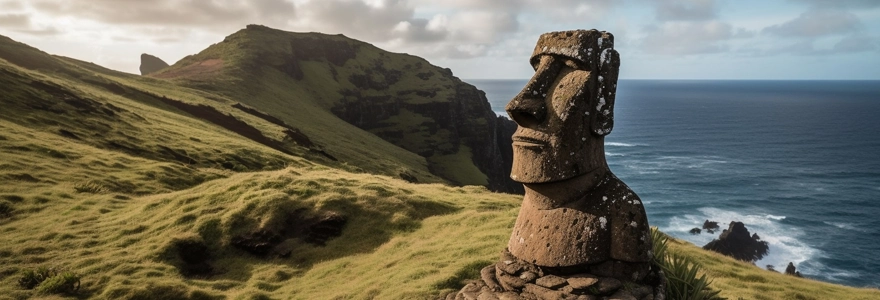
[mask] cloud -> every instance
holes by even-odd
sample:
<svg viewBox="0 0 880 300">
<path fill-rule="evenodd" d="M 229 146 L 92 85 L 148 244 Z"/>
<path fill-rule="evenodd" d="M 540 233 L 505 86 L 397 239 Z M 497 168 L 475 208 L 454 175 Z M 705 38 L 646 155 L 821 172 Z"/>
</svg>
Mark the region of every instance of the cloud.
<svg viewBox="0 0 880 300">
<path fill-rule="evenodd" d="M 838 53 L 854 53 L 868 51 L 873 51 L 878 49 L 878 44 L 880 44 L 876 39 L 866 36 L 860 35 L 855 36 L 849 36 L 842 39 L 834 45 L 833 50 Z"/>
<path fill-rule="evenodd" d="M 390 39 L 393 32 L 397 26 L 397 32 L 406 31 L 410 34 L 423 28 L 428 23 L 424 20 L 414 20 L 414 9 L 408 6 L 406 2 L 397 0 L 385 0 L 372 3 L 356 0 L 313 0 L 297 5 L 298 16 L 292 26 L 297 30 L 311 30 L 334 33 L 341 33 L 358 38 L 374 41 L 384 41 Z M 410 25 L 397 25 L 407 21 Z"/>
<path fill-rule="evenodd" d="M 56 27 L 35 24 L 29 14 L 21 13 L 10 13 L 8 14 L 0 14 L 0 26 L 15 32 L 39 36 L 47 36 L 56 35 L 63 32 Z"/>
<path fill-rule="evenodd" d="M 781 24 L 774 25 L 764 28 L 761 32 L 781 37 L 814 37 L 843 34 L 857 31 L 862 28 L 862 23 L 855 15 L 846 11 L 833 9 L 812 8 L 796 18 Z"/>
<path fill-rule="evenodd" d="M 665 21 L 672 21 L 697 20 L 699 21 L 716 19 L 717 6 L 714 0 L 662 0 L 655 3 L 657 6 L 656 12 L 658 20 Z"/>
<path fill-rule="evenodd" d="M 313 0 L 297 5 L 298 19 L 290 25 L 295 30 L 310 30 L 335 33 L 343 33 L 352 37 L 380 44 L 395 51 L 409 51 L 416 52 L 420 55 L 442 58 L 467 58 L 485 55 L 489 49 L 507 34 L 516 31 L 519 25 L 517 14 L 504 10 L 484 9 L 504 4 L 499 1 L 481 1 L 460 4 L 473 8 L 468 10 L 441 10 L 429 17 L 416 17 L 414 8 L 406 1 L 396 0 L 355 1 L 351 0 Z M 450 6 L 456 3 L 445 3 L 441 6 Z"/>
<path fill-rule="evenodd" d="M 0 9 L 1 9 L 5 11 L 11 11 L 20 10 L 24 8 L 23 4 L 21 2 L 17 1 L 0 1 Z"/>
<path fill-rule="evenodd" d="M 639 45 L 642 51 L 647 53 L 667 55 L 684 55 L 716 53 L 730 49 L 724 42 L 736 36 L 732 25 L 718 21 L 685 22 L 681 21 L 674 22 L 665 22 L 657 26 L 649 26 L 645 28 L 646 36 Z"/>
<path fill-rule="evenodd" d="M 30 25 L 30 19 L 28 15 L 21 13 L 14 13 L 12 14 L 0 14 L 0 26 L 9 27 L 25 27 Z"/>
<path fill-rule="evenodd" d="M 51 36 L 60 34 L 62 31 L 55 27 L 51 26 L 47 26 L 45 27 L 41 27 L 21 29 L 15 30 L 18 32 L 32 35 L 43 36 Z"/>
<path fill-rule="evenodd" d="M 201 28 L 211 28 L 208 26 L 218 26 L 225 29 L 232 23 L 237 27 L 240 23 L 263 21 L 260 23 L 282 23 L 295 16 L 294 4 L 283 0 L 239 1 L 235 0 L 191 1 L 156 0 L 152 1 L 128 0 L 70 0 L 66 1 L 44 0 L 36 0 L 29 3 L 33 8 L 40 12 L 57 16 L 65 16 L 97 21 L 108 24 L 125 25 L 151 25 L 204 26 Z"/>
<path fill-rule="evenodd" d="M 869 8 L 880 7 L 880 1 L 872 0 L 793 0 L 794 2 L 798 2 L 808 4 L 815 7 L 828 7 L 839 8 L 843 7 L 852 8 Z"/>
<path fill-rule="evenodd" d="M 852 54 L 880 50 L 880 41 L 867 35 L 855 34 L 845 36 L 839 39 L 831 39 L 823 43 L 819 43 L 814 39 L 798 39 L 781 44 L 769 44 L 764 46 L 750 45 L 736 50 L 737 54 L 746 57 L 791 55 L 802 56 L 818 56 L 831 55 Z"/>
</svg>

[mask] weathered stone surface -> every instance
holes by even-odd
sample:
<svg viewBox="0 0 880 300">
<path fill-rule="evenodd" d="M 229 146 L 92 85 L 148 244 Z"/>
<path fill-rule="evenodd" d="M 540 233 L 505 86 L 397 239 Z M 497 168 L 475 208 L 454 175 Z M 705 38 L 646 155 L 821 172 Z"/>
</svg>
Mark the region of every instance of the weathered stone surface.
<svg viewBox="0 0 880 300">
<path fill-rule="evenodd" d="M 479 292 L 482 287 L 481 285 L 471 282 L 473 283 L 469 283 L 463 287 L 461 291 L 468 292 Z"/>
<path fill-rule="evenodd" d="M 650 265 L 641 263 L 631 263 L 613 260 L 612 261 L 608 261 L 596 265 L 590 266 L 590 273 L 600 276 L 617 278 L 623 280 L 628 280 L 637 282 L 642 280 L 650 271 Z"/>
<path fill-rule="evenodd" d="M 613 128 L 613 110 L 619 61 L 619 56 L 613 48 L 613 36 L 606 32 L 581 30 L 548 33 L 541 36 L 530 61 L 537 71 L 532 79 L 506 107 L 508 113 L 519 126 L 513 137 L 513 162 L 511 178 L 524 184 L 526 194 L 508 246 L 513 255 L 532 264 L 549 267 L 564 267 L 596 264 L 614 260 L 648 265 L 652 257 L 649 225 L 641 201 L 638 196 L 609 170 L 604 155 L 604 138 Z M 626 274 L 620 279 L 629 279 L 633 274 Z"/>
<path fill-rule="evenodd" d="M 649 286 L 645 285 L 643 285 L 631 289 L 630 292 L 632 295 L 638 299 L 641 299 L 647 296 L 649 296 L 653 297 L 653 288 Z"/>
<path fill-rule="evenodd" d="M 603 277 L 598 282 L 596 285 L 599 294 L 607 294 L 615 291 L 619 289 L 622 285 L 621 281 L 613 278 Z"/>
<path fill-rule="evenodd" d="M 505 290 L 509 291 L 514 290 L 521 290 L 526 283 L 526 281 L 516 276 L 507 273 L 501 270 L 496 268 L 496 278 L 498 282 Z"/>
<path fill-rule="evenodd" d="M 567 284 L 566 279 L 558 276 L 552 275 L 547 275 L 536 280 L 536 284 L 540 286 L 552 289 L 557 289 Z"/>
<path fill-rule="evenodd" d="M 568 284 L 574 289 L 585 289 L 590 287 L 598 282 L 598 278 L 592 275 L 578 275 L 580 276 L 572 277 L 567 279 Z"/>
<path fill-rule="evenodd" d="M 565 295 L 563 292 L 550 289 L 533 284 L 526 284 L 523 291 L 530 293 L 534 295 L 539 299 L 544 300 L 551 300 L 564 299 Z"/>
<path fill-rule="evenodd" d="M 496 269 L 494 265 L 491 265 L 481 269 L 481 278 L 485 284 L 488 288 L 494 291 L 501 291 L 503 288 L 499 285 L 495 276 Z"/>
<path fill-rule="evenodd" d="M 498 299 L 503 300 L 520 300 L 524 299 L 523 297 L 518 294 L 514 292 L 504 292 L 502 293 L 497 295 Z"/>
<path fill-rule="evenodd" d="M 499 299 L 496 295 L 496 294 L 490 291 L 486 291 L 488 292 L 483 292 L 478 295 L 477 300 L 499 300 Z"/>
<path fill-rule="evenodd" d="M 525 271 L 527 272 L 523 272 L 520 276 L 520 278 L 527 282 L 532 282 L 536 280 L 538 276 L 537 274 L 529 271 Z"/>
<path fill-rule="evenodd" d="M 141 61 L 139 69 L 142 75 L 147 75 L 158 71 L 169 66 L 166 62 L 155 56 L 149 54 L 143 53 L 140 58 Z"/>
<path fill-rule="evenodd" d="M 479 295 L 479 293 L 477 292 L 464 292 L 459 294 L 462 296 L 462 299 L 471 300 L 477 300 Z"/>
<path fill-rule="evenodd" d="M 630 293 L 625 290 L 621 289 L 616 292 L 607 298 L 610 300 L 639 300 L 639 299 L 635 297 Z"/>
<path fill-rule="evenodd" d="M 610 171 L 604 157 L 604 138 L 612 129 L 619 56 L 613 48 L 613 37 L 609 33 L 592 30 L 547 33 L 541 36 L 530 60 L 536 72 L 520 93 L 509 102 L 505 109 L 518 126 L 511 141 L 513 145 L 511 179 L 523 184 L 526 193 L 506 250 L 502 251 L 500 261 L 490 266 L 495 269 L 491 275 L 485 268 L 481 274 L 484 286 L 500 285 L 503 290 L 493 294 L 514 292 L 524 299 L 620 299 L 639 299 L 649 295 L 653 298 L 664 299 L 665 279 L 661 270 L 653 266 L 652 244 L 649 224 L 640 198 Z"/>
</svg>

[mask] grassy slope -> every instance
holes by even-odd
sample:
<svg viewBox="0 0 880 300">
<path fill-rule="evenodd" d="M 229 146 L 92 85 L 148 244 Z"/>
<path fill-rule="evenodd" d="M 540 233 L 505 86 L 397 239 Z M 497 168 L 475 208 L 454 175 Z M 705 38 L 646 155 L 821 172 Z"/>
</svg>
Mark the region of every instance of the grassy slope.
<svg viewBox="0 0 880 300">
<path fill-rule="evenodd" d="M 400 114 L 382 121 L 382 126 L 367 130 L 370 134 L 340 119 L 330 111 L 343 98 L 346 91 L 355 91 L 365 97 L 388 97 L 390 106 L 392 101 L 421 105 L 446 102 L 455 97 L 454 80 L 440 73 L 441 69 L 418 57 L 387 52 L 372 45 L 341 36 L 315 33 L 294 33 L 257 26 L 241 30 L 195 55 L 189 56 L 153 76 L 172 78 L 183 86 L 207 86 L 264 111 L 269 111 L 286 122 L 304 130 L 309 136 L 318 141 L 342 159 L 371 172 L 393 175 L 408 168 L 421 174 L 430 163 L 444 177 L 459 183 L 481 185 L 487 184 L 487 178 L 472 164 L 469 149 L 448 143 L 451 133 L 443 129 L 430 135 L 428 127 L 435 125 L 433 120 L 403 108 Z M 350 48 L 357 55 L 339 67 L 323 58 L 313 58 L 299 61 L 299 67 L 305 75 L 300 79 L 295 79 L 279 70 L 284 63 L 283 58 L 292 56 L 292 44 L 307 44 L 316 42 L 341 43 L 341 48 Z M 221 60 L 224 68 L 205 73 L 189 71 L 204 62 Z M 363 76 L 376 85 L 387 86 L 380 90 L 356 86 L 349 79 L 353 76 Z M 377 70 L 401 71 L 399 79 L 393 81 Z M 399 133 L 402 137 L 389 139 L 393 145 L 375 135 Z M 420 96 L 414 91 L 436 91 L 433 96 Z M 436 152 L 425 159 L 416 153 Z M 432 74 L 421 80 L 416 74 Z M 429 178 L 429 182 L 437 182 L 437 178 Z M 463 122 L 476 122 L 466 118 Z M 445 169 L 456 169 L 452 173 Z"/>
<path fill-rule="evenodd" d="M 245 299 L 398 299 L 427 298 L 456 288 L 463 279 L 476 278 L 480 267 L 496 260 L 507 239 L 518 210 L 519 196 L 491 193 L 480 187 L 455 188 L 437 184 L 412 184 L 386 176 L 344 171 L 351 166 L 317 164 L 318 159 L 301 149 L 291 157 L 176 110 L 148 97 L 120 96 L 82 80 L 111 81 L 191 102 L 225 103 L 228 98 L 196 90 L 169 86 L 160 80 L 132 76 L 67 59 L 56 59 L 24 48 L 29 70 L 0 59 L 3 109 L 0 116 L 0 204 L 13 210 L 0 218 L 0 299 L 19 299 L 38 296 L 17 286 L 18 272 L 42 266 L 68 269 L 83 275 L 81 296 L 110 299 L 207 299 L 216 298 Z M 751 299 L 877 299 L 880 295 L 876 289 L 858 289 L 785 276 L 732 260 L 683 243 L 672 243 L 671 249 L 684 252 L 704 265 L 725 297 Z M 297 209 L 340 212 L 350 218 L 341 236 L 321 246 L 292 241 L 290 258 L 259 258 L 229 246 L 232 236 L 271 225 Z M 209 277 L 183 277 L 175 266 L 180 263 L 173 246 L 176 240 L 202 240 L 208 245 L 216 274 Z M 34 81 L 53 83 L 74 95 L 123 109 L 113 116 L 75 111 L 56 97 L 24 83 Z M 248 172 L 225 169 L 213 163 L 181 164 L 156 151 L 161 144 L 172 147 L 202 161 L 244 160 Z M 68 111 L 60 114 L 19 106 L 40 99 Z M 102 146 L 109 140 L 140 147 L 143 151 L 139 156 Z M 247 119 L 269 135 L 280 129 L 257 119 Z M 77 132 L 79 140 L 59 135 L 60 128 Z M 249 116 L 228 110 L 244 120 Z"/>
</svg>

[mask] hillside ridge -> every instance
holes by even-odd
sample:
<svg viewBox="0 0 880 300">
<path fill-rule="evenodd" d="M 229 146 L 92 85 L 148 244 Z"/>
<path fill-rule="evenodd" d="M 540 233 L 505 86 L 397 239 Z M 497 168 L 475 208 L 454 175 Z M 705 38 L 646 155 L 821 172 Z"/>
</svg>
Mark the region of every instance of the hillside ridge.
<svg viewBox="0 0 880 300">
<path fill-rule="evenodd" d="M 210 86 L 261 111 L 270 111 L 278 118 L 307 131 L 305 122 L 326 122 L 296 111 L 306 106 L 321 110 L 322 118 L 338 118 L 425 159 L 430 172 L 457 185 L 484 185 L 495 191 L 522 192 L 521 186 L 509 179 L 510 149 L 500 146 L 516 127 L 508 118 L 495 116 L 483 92 L 455 77 L 449 69 L 437 67 L 417 56 L 387 52 L 369 44 L 339 35 L 288 32 L 257 25 L 250 25 L 197 54 L 185 58 L 152 76 L 169 79 L 194 87 Z M 332 153 L 332 145 L 326 149 Z"/>
</svg>

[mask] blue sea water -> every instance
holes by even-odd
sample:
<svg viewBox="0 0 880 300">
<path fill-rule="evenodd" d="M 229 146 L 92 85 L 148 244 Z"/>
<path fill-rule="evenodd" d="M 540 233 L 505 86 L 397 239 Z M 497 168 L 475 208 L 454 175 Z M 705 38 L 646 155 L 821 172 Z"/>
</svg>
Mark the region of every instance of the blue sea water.
<svg viewBox="0 0 880 300">
<path fill-rule="evenodd" d="M 618 85 L 614 130 L 606 139 L 606 156 L 612 171 L 638 193 L 645 204 L 650 223 L 667 233 L 702 247 L 719 234 L 692 235 L 687 232 L 707 220 L 717 221 L 723 229 L 732 221 L 739 221 L 770 244 L 769 254 L 755 264 L 763 268 L 770 264 L 780 271 L 791 261 L 805 277 L 859 287 L 880 287 L 880 128 L 880 81 L 709 81 L 621 80 Z M 500 115 L 505 115 L 504 106 L 525 84 L 527 80 L 467 80 L 486 93 L 493 109 Z"/>
</svg>

